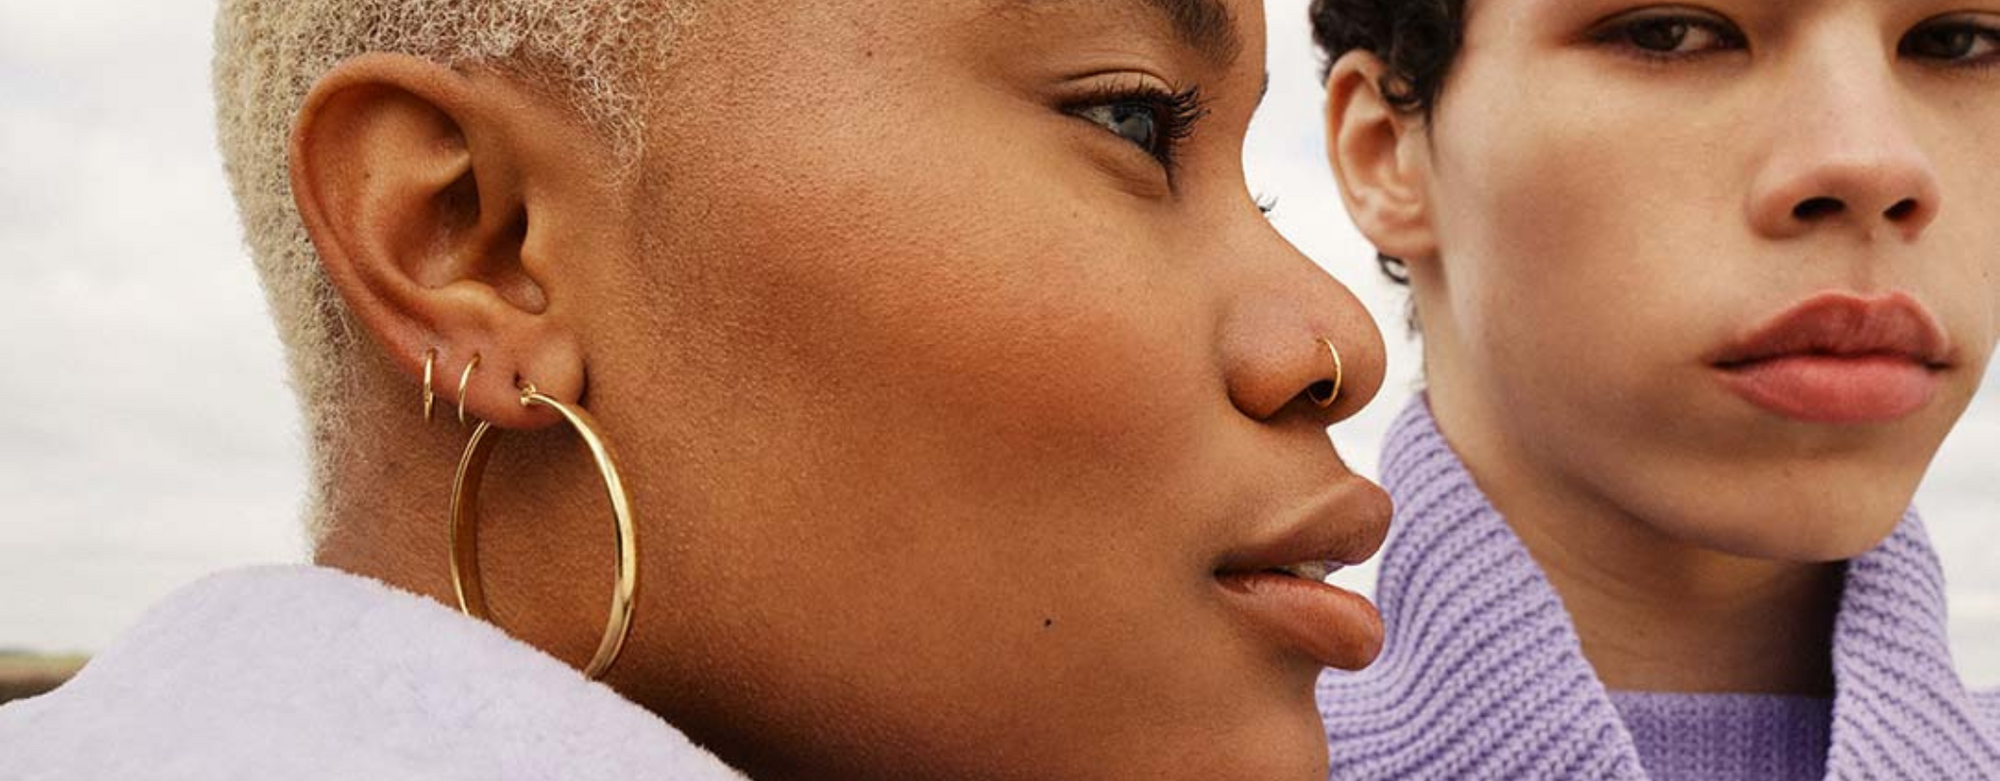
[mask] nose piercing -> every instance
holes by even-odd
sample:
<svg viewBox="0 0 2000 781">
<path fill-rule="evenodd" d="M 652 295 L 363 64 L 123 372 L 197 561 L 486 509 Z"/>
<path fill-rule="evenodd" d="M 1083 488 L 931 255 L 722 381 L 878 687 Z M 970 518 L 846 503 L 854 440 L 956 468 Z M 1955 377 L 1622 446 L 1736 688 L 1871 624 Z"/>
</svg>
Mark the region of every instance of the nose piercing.
<svg viewBox="0 0 2000 781">
<path fill-rule="evenodd" d="M 1341 391 L 1344 377 L 1344 366 L 1340 352 L 1330 340 L 1324 337 L 1316 337 L 1316 341 L 1327 349 L 1331 357 L 1333 368 L 1333 372 L 1330 381 L 1317 382 L 1307 388 L 1307 395 L 1317 406 L 1323 409 L 1331 407 L 1337 399 Z"/>
</svg>

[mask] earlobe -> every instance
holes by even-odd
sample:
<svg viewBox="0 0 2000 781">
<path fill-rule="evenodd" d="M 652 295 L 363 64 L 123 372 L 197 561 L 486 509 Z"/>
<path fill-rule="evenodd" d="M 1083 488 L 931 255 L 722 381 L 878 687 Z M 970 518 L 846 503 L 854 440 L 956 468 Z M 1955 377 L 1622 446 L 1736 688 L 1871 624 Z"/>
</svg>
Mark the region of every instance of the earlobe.
<svg viewBox="0 0 2000 781">
<path fill-rule="evenodd" d="M 402 55 L 370 54 L 341 64 L 317 83 L 304 104 L 291 137 L 292 192 L 323 267 L 353 317 L 404 375 L 420 382 L 428 354 L 435 349 L 439 400 L 448 409 L 460 403 L 458 379 L 465 377 L 467 413 L 512 429 L 554 424 L 554 414 L 521 406 L 518 385 L 526 381 L 558 399 L 577 400 L 583 389 L 583 360 L 576 340 L 548 316 L 547 281 L 532 277 L 526 257 L 531 204 L 522 181 L 542 162 L 511 139 L 533 129 L 508 126 L 534 119 L 508 113 L 517 97 L 496 95 L 492 86 L 430 61 Z"/>
<path fill-rule="evenodd" d="M 1408 260 L 1433 256 L 1437 250 L 1424 178 L 1428 152 L 1419 119 L 1398 108 L 1383 94 L 1382 78 L 1387 66 L 1371 52 L 1356 50 L 1343 55 L 1330 70 L 1327 85 L 1327 152 L 1347 210 L 1361 232 L 1385 255 Z"/>
</svg>

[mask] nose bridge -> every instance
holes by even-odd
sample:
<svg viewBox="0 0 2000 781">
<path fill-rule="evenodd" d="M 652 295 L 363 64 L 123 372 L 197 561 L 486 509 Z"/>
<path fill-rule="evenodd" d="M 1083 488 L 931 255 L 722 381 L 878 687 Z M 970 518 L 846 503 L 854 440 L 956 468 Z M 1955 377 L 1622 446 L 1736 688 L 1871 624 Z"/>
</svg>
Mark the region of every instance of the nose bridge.
<svg viewBox="0 0 2000 781">
<path fill-rule="evenodd" d="M 1887 228 L 1911 238 L 1929 224 L 1940 206 L 1936 173 L 1912 125 L 1904 87 L 1898 76 L 1895 50 L 1887 48 L 1871 28 L 1820 31 L 1788 59 L 1768 93 L 1778 97 L 1765 107 L 1771 142 L 1751 200 L 1752 219 L 1761 231 L 1778 237 L 1811 231 L 1815 226 L 1837 223 L 1871 232 Z"/>
</svg>

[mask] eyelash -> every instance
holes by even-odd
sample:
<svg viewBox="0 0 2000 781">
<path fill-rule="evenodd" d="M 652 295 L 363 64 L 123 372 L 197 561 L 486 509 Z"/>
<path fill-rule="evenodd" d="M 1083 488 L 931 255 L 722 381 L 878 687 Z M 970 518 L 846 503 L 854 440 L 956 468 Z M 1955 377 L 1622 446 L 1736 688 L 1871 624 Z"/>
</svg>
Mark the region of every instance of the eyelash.
<svg viewBox="0 0 2000 781">
<path fill-rule="evenodd" d="M 1087 110 L 1104 107 L 1143 108 L 1150 111 L 1155 125 L 1154 148 L 1146 148 L 1126 139 L 1155 159 L 1170 175 L 1175 170 L 1180 149 L 1184 141 L 1192 135 L 1201 119 L 1207 115 L 1208 109 L 1198 86 L 1166 90 L 1150 84 L 1123 84 L 1105 86 L 1064 106 L 1065 111 L 1116 135 L 1115 131 L 1082 115 Z"/>
<path fill-rule="evenodd" d="M 1965 32 L 1981 38 L 1990 47 L 2000 51 L 2000 29 L 1962 18 L 1956 19 L 1947 17 L 1928 22 L 1918 27 L 1905 37 L 1898 45 L 1899 54 L 1903 53 L 1912 43 L 1913 38 L 1919 34 L 1947 32 Z M 2000 67 L 2000 53 L 1990 52 L 1983 57 L 1961 61 L 1946 61 L 1943 65 L 1978 70 L 1985 70 Z"/>
<path fill-rule="evenodd" d="M 1728 22 L 1704 14 L 1667 12 L 1641 12 L 1613 20 L 1590 33 L 1590 39 L 1596 43 L 1618 49 L 1622 54 L 1657 64 L 1667 64 L 1747 48 L 1748 42 L 1744 35 Z M 1660 51 L 1633 44 L 1633 36 L 1651 26 L 1683 25 L 1704 31 L 1717 38 L 1721 46 L 1682 53 Z M 1989 45 L 2000 50 L 2000 29 L 1966 20 L 1946 18 L 1923 23 L 1908 33 L 1898 45 L 1898 53 L 1908 55 L 1912 37 L 1920 34 L 1946 32 L 1968 32 L 1985 38 Z M 1991 54 L 1982 58 L 1963 61 L 1942 60 L 1940 66 L 1979 69 L 2000 67 L 2000 54 Z"/>
<path fill-rule="evenodd" d="M 1747 47 L 1747 42 L 1742 35 L 1726 22 L 1704 15 L 1665 11 L 1661 12 L 1641 12 L 1614 19 L 1590 33 L 1591 40 L 1599 44 L 1615 48 L 1622 54 L 1653 63 L 1663 64 L 1683 61 Z M 1724 48 L 1713 48 L 1681 53 L 1659 51 L 1636 45 L 1633 36 L 1651 27 L 1682 25 L 1706 32 L 1719 40 Z"/>
</svg>

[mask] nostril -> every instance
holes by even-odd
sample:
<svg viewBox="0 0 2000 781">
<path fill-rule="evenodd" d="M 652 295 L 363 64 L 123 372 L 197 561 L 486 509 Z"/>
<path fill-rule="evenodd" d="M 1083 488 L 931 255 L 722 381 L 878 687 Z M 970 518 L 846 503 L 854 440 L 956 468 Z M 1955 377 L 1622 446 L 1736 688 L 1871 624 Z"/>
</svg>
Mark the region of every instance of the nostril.
<svg viewBox="0 0 2000 781">
<path fill-rule="evenodd" d="M 1816 197 L 1800 203 L 1794 208 L 1794 216 L 1801 221 L 1810 221 L 1840 213 L 1844 209 L 1844 205 L 1839 199 L 1828 197 Z"/>
<path fill-rule="evenodd" d="M 1340 387 L 1330 380 L 1323 380 L 1309 385 L 1306 391 L 1307 397 L 1317 405 L 1321 407 L 1330 406 L 1336 398 Z"/>
<path fill-rule="evenodd" d="M 1908 218 L 1918 210 L 1918 202 L 1914 199 L 1903 199 L 1884 213 L 1890 220 L 1899 222 Z"/>
</svg>

